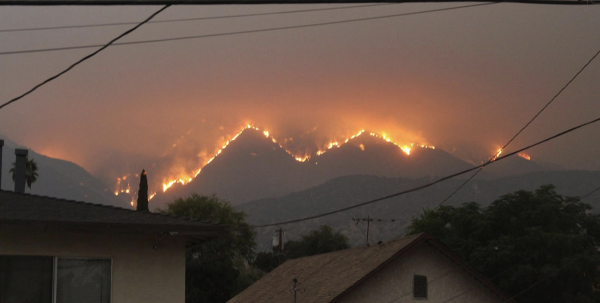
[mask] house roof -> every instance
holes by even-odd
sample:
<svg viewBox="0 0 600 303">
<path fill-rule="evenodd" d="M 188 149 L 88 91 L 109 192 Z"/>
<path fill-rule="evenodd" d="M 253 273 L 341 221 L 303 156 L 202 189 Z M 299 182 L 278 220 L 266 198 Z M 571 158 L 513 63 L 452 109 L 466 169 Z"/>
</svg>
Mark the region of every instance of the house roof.
<svg viewBox="0 0 600 303">
<path fill-rule="evenodd" d="M 344 295 L 360 284 L 373 274 L 418 245 L 424 243 L 431 244 L 456 263 L 461 266 L 472 276 L 502 298 L 506 299 L 510 298 L 497 288 L 474 269 L 461 260 L 444 245 L 427 233 L 422 233 L 387 242 L 383 245 L 363 246 L 330 253 L 295 259 L 287 261 L 229 301 L 227 303 L 250 302 L 286 302 L 290 300 L 290 291 L 293 278 L 299 278 L 299 288 L 311 290 L 302 293 L 302 302 L 337 302 Z"/>
<path fill-rule="evenodd" d="M 98 204 L 6 191 L 0 191 L 0 226 L 14 226 L 36 228 L 77 231 L 78 232 L 100 232 L 130 234 L 150 234 L 159 235 L 168 233 L 186 235 L 191 239 L 200 240 L 224 234 L 227 232 L 226 226 L 206 221 L 195 220 L 155 213 L 145 212 Z"/>
</svg>

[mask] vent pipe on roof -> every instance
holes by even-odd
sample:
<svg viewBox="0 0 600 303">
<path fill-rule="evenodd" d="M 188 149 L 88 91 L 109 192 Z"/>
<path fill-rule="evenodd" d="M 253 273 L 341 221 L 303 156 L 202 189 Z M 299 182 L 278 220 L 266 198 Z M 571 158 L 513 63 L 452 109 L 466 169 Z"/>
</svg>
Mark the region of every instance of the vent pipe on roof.
<svg viewBox="0 0 600 303">
<path fill-rule="evenodd" d="M 2 154 L 4 142 L 5 141 L 0 139 L 0 189 L 1 191 L 2 177 Z"/>
<path fill-rule="evenodd" d="M 16 161 L 16 165 L 14 175 L 14 179 L 15 183 L 14 192 L 21 193 L 25 193 L 26 177 L 26 166 L 28 151 L 27 149 L 15 149 Z"/>
</svg>

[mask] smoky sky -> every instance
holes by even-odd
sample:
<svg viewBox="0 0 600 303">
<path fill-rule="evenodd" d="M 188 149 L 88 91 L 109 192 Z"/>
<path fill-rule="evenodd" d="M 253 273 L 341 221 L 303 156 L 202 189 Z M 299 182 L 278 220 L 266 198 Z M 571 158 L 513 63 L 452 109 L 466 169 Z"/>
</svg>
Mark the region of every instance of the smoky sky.
<svg viewBox="0 0 600 303">
<path fill-rule="evenodd" d="M 269 132 L 296 153 L 310 152 L 331 140 L 339 140 L 362 129 L 382 133 L 398 142 L 434 145 L 472 163 L 486 159 L 513 136 L 600 48 L 600 6 L 549 6 L 514 4 L 496 4 L 466 9 L 309 28 L 173 42 L 111 47 L 35 93 L 0 111 L 0 133 L 43 154 L 76 162 L 96 174 L 108 178 L 127 172 L 138 172 L 151 165 L 194 167 L 201 157 L 206 157 L 249 122 Z M 144 25 L 122 41 L 130 41 L 238 31 L 359 18 L 461 5 L 457 4 L 397 4 L 296 14 Z M 600 62 L 594 61 L 572 84 L 509 148 L 513 150 L 600 115 Z M 0 7 L 1 29 L 115 22 L 142 21 L 159 7 L 4 7 Z M 55 52 L 0 56 L 0 101 L 6 102 L 94 50 L 87 49 Z M 556 164 L 569 169 L 600 169 L 599 126 L 592 126 L 529 151 L 534 161 Z M 123 26 L 45 31 L 0 33 L 0 51 L 105 43 L 133 26 Z M 335 5 L 241 5 L 235 6 L 174 6 L 157 16 L 158 20 L 330 7 Z"/>
</svg>

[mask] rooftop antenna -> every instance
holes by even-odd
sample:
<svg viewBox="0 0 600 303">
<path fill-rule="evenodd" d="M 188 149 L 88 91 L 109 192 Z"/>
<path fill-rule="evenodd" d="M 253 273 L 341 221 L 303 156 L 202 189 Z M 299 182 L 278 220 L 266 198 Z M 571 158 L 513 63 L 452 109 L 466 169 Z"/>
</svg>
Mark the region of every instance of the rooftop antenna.
<svg viewBox="0 0 600 303">
<path fill-rule="evenodd" d="M 362 217 L 352 218 L 352 219 L 357 227 L 360 222 L 367 222 L 366 239 L 366 246 L 369 247 L 370 245 L 369 241 L 370 223 L 373 222 L 389 222 L 394 223 L 398 220 L 392 219 L 381 219 L 371 218 L 368 214 L 367 218 L 360 218 Z"/>
</svg>

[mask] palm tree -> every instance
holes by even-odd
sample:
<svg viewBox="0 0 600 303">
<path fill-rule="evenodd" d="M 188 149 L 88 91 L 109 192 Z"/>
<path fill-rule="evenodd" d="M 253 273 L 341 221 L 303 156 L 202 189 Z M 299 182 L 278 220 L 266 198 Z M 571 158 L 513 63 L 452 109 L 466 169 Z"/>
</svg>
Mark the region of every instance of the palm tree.
<svg viewBox="0 0 600 303">
<path fill-rule="evenodd" d="M 26 170 L 25 174 L 27 187 L 31 189 L 31 185 L 35 182 L 36 182 L 38 175 L 37 171 L 38 169 L 37 164 L 34 160 L 27 157 L 26 160 Z M 13 162 L 13 166 L 9 171 L 12 175 L 12 179 L 14 183 L 15 180 L 15 174 L 16 162 Z"/>
</svg>

